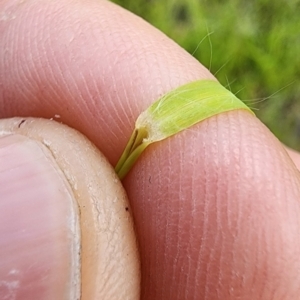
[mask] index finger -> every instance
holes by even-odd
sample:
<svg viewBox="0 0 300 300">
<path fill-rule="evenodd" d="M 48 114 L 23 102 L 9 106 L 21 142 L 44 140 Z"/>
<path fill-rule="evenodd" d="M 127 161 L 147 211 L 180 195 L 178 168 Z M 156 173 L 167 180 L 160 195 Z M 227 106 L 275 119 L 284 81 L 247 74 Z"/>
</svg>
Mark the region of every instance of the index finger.
<svg viewBox="0 0 300 300">
<path fill-rule="evenodd" d="M 139 113 L 165 92 L 187 82 L 201 78 L 214 78 L 209 72 L 192 57 L 160 32 L 138 18 L 115 5 L 106 1 L 91 1 L 87 4 L 83 1 L 29 1 L 25 3 L 9 0 L 2 2 L 3 19 L 1 23 L 1 43 L 2 47 L 1 76 L 3 92 L 0 104 L 0 117 L 20 116 L 36 116 L 48 118 L 59 116 L 58 120 L 78 129 L 90 138 L 96 144 L 112 163 L 116 163 Z M 99 136 L 106 137 L 105 141 L 100 144 Z M 161 82 L 162 74 L 167 79 Z"/>
</svg>

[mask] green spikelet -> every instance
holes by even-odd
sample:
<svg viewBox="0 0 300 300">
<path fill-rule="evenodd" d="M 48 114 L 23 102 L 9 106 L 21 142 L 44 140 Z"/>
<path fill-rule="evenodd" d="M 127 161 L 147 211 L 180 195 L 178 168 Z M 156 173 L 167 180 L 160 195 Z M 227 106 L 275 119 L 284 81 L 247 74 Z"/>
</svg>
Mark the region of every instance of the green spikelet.
<svg viewBox="0 0 300 300">
<path fill-rule="evenodd" d="M 239 109 L 243 109 L 253 113 L 245 104 L 229 91 L 216 81 L 210 80 L 200 80 L 182 86 L 166 94 L 156 101 L 146 110 L 142 112 L 136 121 L 134 130 L 120 159 L 117 164 L 115 169 L 120 179 L 123 179 L 132 167 L 135 162 L 145 149 L 148 146 L 153 143 L 167 138 L 181 131 L 186 129 L 199 122 L 214 115 L 228 111 Z"/>
</svg>

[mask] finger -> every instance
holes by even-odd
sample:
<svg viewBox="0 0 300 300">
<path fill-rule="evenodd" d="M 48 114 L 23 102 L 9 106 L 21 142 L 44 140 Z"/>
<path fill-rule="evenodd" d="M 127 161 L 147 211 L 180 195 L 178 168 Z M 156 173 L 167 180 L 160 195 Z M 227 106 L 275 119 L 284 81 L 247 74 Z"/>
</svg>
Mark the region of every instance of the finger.
<svg viewBox="0 0 300 300">
<path fill-rule="evenodd" d="M 299 292 L 299 241 L 297 237 L 299 233 L 299 174 L 281 145 L 259 121 L 242 112 L 232 112 L 214 117 L 147 150 L 133 170 L 125 180 L 125 185 L 130 199 L 136 198 L 139 202 L 133 202 L 136 222 L 138 226 L 143 262 L 150 256 L 144 276 L 148 279 L 144 293 L 147 299 L 159 298 L 166 299 L 286 299 L 297 299 Z"/>
<path fill-rule="evenodd" d="M 294 167 L 279 143 L 256 119 L 244 113 L 232 112 L 208 120 L 168 140 L 148 149 L 124 183 L 133 207 L 141 249 L 143 269 L 143 299 L 238 299 L 272 299 L 283 296 L 293 300 L 299 293 L 299 220 L 299 179 Z M 1 107 L 2 114 L 29 114 L 49 117 L 59 113 L 65 122 L 79 129 L 92 139 L 111 161 L 115 163 L 131 132 L 135 118 L 141 111 L 162 94 L 179 85 L 195 79 L 211 77 L 205 69 L 172 42 L 139 19 L 107 2 L 76 3 L 64 1 L 39 4 L 30 1 L 14 10 L 15 19 L 5 23 L 3 40 L 11 51 L 7 54 L 5 65 L 9 71 L 1 75 L 4 83 L 6 104 Z"/>
<path fill-rule="evenodd" d="M 111 167 L 95 147 L 78 133 L 65 126 L 50 121 L 17 118 L 0 120 L 0 295 L 0 299 L 106 299 L 139 299 L 139 262 L 128 203 Z"/>
<path fill-rule="evenodd" d="M 0 3 L 3 14 L 1 32 L 2 58 L 0 64 L 0 76 L 3 87 L 0 104 L 0 117 L 11 117 L 16 115 L 55 118 L 79 130 L 92 140 L 110 161 L 115 164 L 130 134 L 138 114 L 159 96 L 171 89 L 189 81 L 201 78 L 214 78 L 207 70 L 172 41 L 149 25 L 133 15 L 106 1 L 91 2 L 66 0 L 44 1 L 29 1 L 21 4 L 17 1 L 6 1 Z"/>
</svg>

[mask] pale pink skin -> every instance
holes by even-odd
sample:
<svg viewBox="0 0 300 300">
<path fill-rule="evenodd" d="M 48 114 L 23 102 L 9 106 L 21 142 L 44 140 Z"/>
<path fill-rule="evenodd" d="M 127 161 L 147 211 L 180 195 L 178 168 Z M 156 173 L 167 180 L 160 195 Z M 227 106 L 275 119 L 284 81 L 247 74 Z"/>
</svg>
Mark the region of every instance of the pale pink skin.
<svg viewBox="0 0 300 300">
<path fill-rule="evenodd" d="M 281 144 L 259 120 L 245 111 L 235 111 L 214 116 L 171 138 L 148 148 L 124 181 L 134 214 L 142 261 L 142 300 L 159 299 L 169 300 L 192 299 L 232 299 L 255 300 L 300 299 L 300 179 L 299 172 Z M 0 11 L 4 14 L 0 22 L 0 80 L 2 92 L 0 96 L 0 117 L 31 116 L 50 118 L 59 113 L 63 122 L 79 130 L 97 145 L 114 166 L 131 134 L 136 117 L 151 103 L 168 91 L 193 80 L 213 77 L 201 64 L 161 33 L 135 16 L 106 1 L 73 1 L 69 0 L 19 1 L 1 1 Z M 295 153 L 292 158 L 299 162 L 299 157 Z"/>
</svg>

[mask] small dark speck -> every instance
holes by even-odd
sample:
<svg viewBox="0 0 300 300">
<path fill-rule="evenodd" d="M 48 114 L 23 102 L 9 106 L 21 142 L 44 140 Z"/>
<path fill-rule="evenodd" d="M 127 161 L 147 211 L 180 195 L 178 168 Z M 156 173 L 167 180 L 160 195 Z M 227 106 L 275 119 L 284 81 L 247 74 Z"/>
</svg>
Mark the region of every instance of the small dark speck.
<svg viewBox="0 0 300 300">
<path fill-rule="evenodd" d="M 127 207 L 124 208 L 126 209 L 124 210 L 129 211 L 129 208 Z"/>
<path fill-rule="evenodd" d="M 27 120 L 24 119 L 22 120 L 21 121 L 18 126 L 18 128 L 20 128 L 22 124 Z"/>
<path fill-rule="evenodd" d="M 150 175 L 148 180 L 151 185 L 152 182 L 151 181 L 152 177 Z"/>
</svg>

